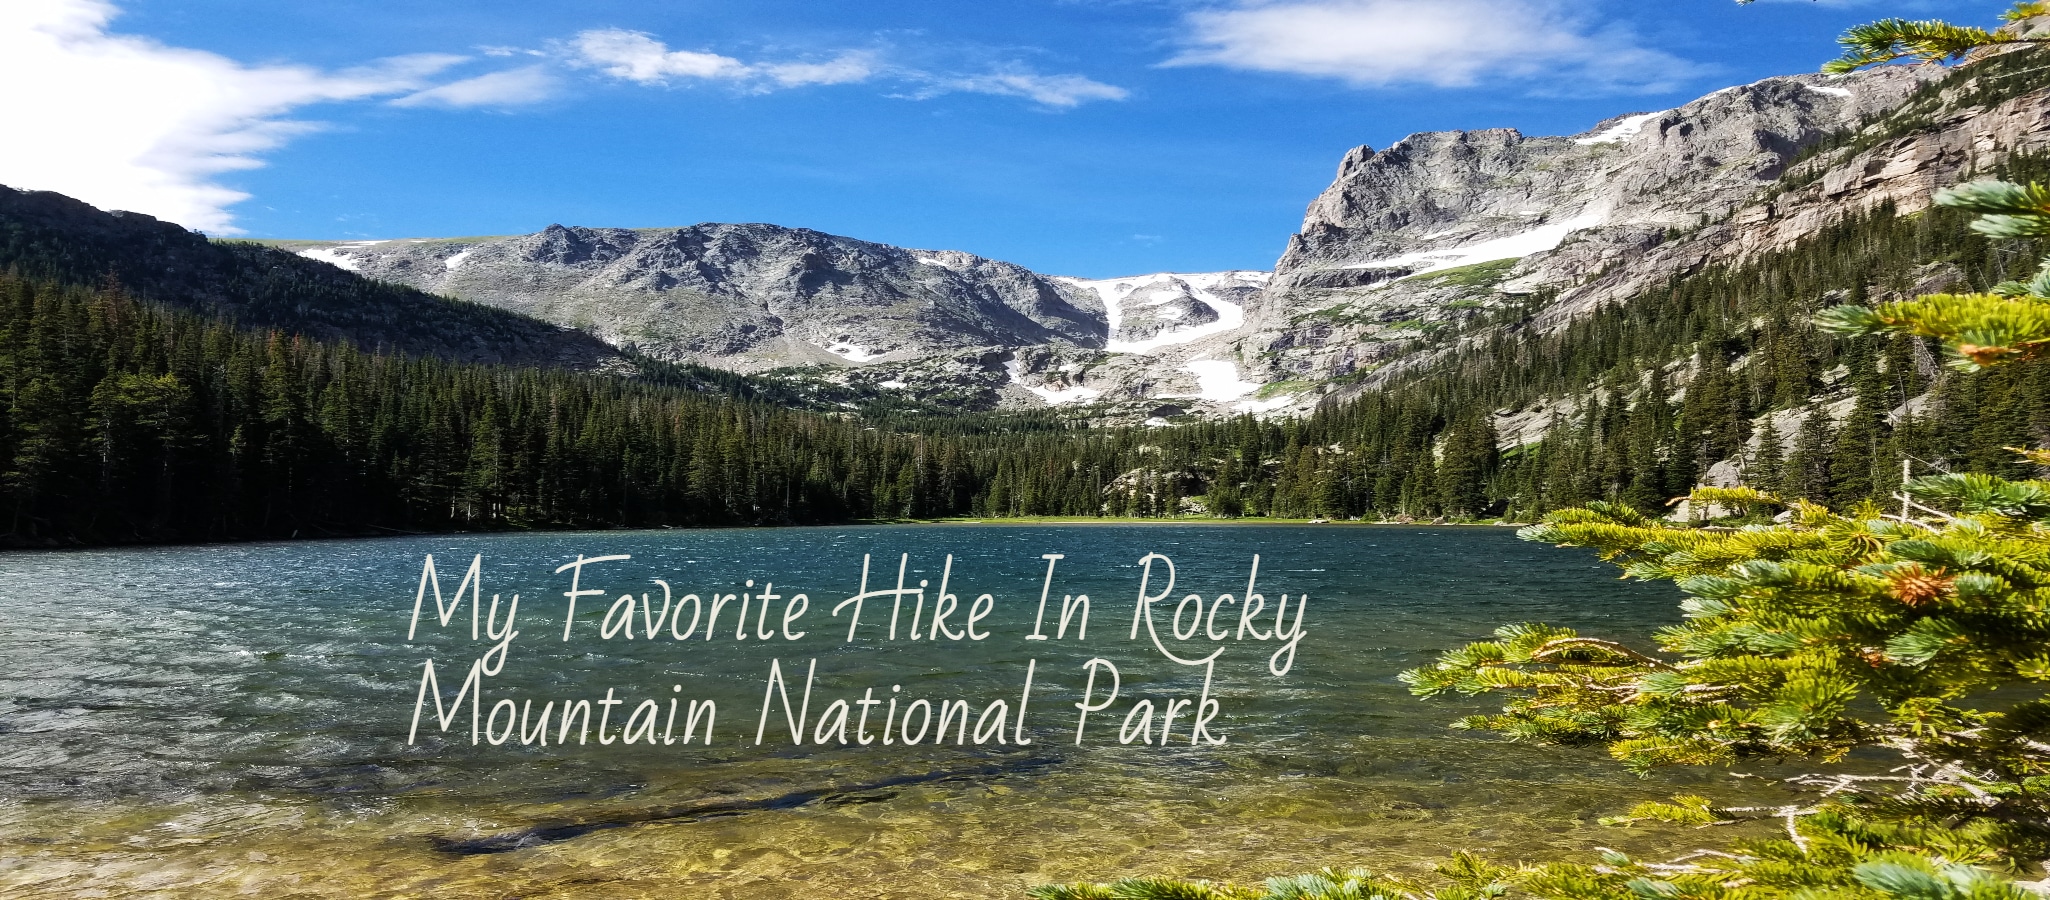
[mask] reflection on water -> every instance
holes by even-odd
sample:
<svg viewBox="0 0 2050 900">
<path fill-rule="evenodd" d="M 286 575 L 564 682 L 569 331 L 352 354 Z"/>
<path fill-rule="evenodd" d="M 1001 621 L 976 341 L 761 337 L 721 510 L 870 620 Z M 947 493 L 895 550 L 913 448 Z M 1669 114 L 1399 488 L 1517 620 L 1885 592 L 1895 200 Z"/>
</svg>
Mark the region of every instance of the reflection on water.
<svg viewBox="0 0 2050 900">
<path fill-rule="evenodd" d="M 1394 674 L 1509 621 L 1543 620 L 1638 641 L 1677 612 L 1670 587 L 1624 583 L 1588 555 L 1522 544 L 1505 530 L 1338 527 L 973 527 L 966 526 L 472 536 L 3 555 L 0 569 L 0 892 L 36 896 L 361 895 L 794 897 L 1019 897 L 1031 883 L 1153 872 L 1239 880 L 1339 863 L 1401 870 L 1467 847 L 1514 859 L 1556 858 L 1600 845 L 1657 855 L 1671 849 L 1672 832 L 1604 828 L 1595 818 L 1681 790 L 1773 803 L 1777 787 L 1698 770 L 1635 780 L 1598 752 L 1516 746 L 1443 728 L 1470 707 L 1410 699 Z M 405 746 L 422 660 L 473 659 L 465 609 L 451 628 L 404 640 L 423 555 L 457 577 L 473 554 L 484 554 L 485 593 L 523 594 L 513 658 L 488 695 L 534 699 L 689 696 L 718 703 L 717 738 L 711 746 L 476 746 L 424 724 L 420 746 Z M 1286 678 L 1267 675 L 1269 648 L 1229 647 L 1215 677 L 1225 746 L 1117 746 L 1114 734 L 1131 697 L 1194 697 L 1202 681 L 1126 641 L 1141 557 L 1151 551 L 1176 560 L 1182 593 L 1240 592 L 1252 553 L 1262 554 L 1261 591 L 1310 595 L 1309 634 Z M 864 689 L 983 703 L 1018 693 L 1027 659 L 1037 660 L 1028 746 L 791 747 L 776 712 L 763 747 L 752 744 L 770 658 L 798 674 L 816 658 L 819 698 L 858 698 Z M 580 639 L 562 644 L 562 562 L 614 552 L 633 555 L 585 585 L 642 591 L 657 577 L 686 593 L 741 592 L 747 579 L 813 597 L 804 641 L 595 641 L 604 599 L 579 606 Z M 950 553 L 954 593 L 996 595 L 985 643 L 842 643 L 830 606 L 855 591 L 865 552 L 936 583 Z M 1088 642 L 1027 642 L 1048 553 L 1065 553 L 1054 591 L 1095 597 Z M 1071 743 L 1084 662 L 1100 655 L 1120 666 L 1126 699 L 1092 723 L 1083 747 Z"/>
</svg>

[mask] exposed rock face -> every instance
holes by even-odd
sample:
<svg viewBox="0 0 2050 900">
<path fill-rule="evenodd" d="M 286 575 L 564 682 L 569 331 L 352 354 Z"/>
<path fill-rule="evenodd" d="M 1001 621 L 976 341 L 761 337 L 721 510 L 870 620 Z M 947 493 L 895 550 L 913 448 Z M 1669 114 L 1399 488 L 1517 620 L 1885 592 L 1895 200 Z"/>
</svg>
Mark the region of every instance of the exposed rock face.
<svg viewBox="0 0 2050 900">
<path fill-rule="evenodd" d="M 1923 67 L 1884 69 L 1865 74 L 1863 82 L 1839 83 L 1856 92 L 1883 78 L 1904 79 L 1917 90 L 1846 128 L 1849 144 L 1794 163 L 1780 176 L 1753 185 L 1749 191 L 1705 192 L 1702 207 L 1716 214 L 1705 226 L 1656 233 L 1624 220 L 1570 234 L 1557 248 L 1519 259 L 1506 280 L 1456 303 L 1500 303 L 1534 291 L 1556 292 L 1556 297 L 1530 311 L 1534 328 L 1555 330 L 1605 304 L 1623 302 L 1710 265 L 1732 263 L 1789 246 L 1844 216 L 1888 206 L 1901 215 L 1929 208 L 1935 192 L 1995 168 L 2012 154 L 2050 151 L 2050 89 L 2039 88 L 2041 56 L 2003 59 L 1984 59 L 1960 71 Z M 1249 338 L 1274 353 L 1282 372 L 1344 374 L 1367 365 L 1372 370 L 1339 396 L 1370 390 L 1394 376 L 1432 364 L 1452 347 L 1415 351 L 1369 329 L 1315 331 L 1301 326 L 1305 313 L 1291 313 L 1293 327 L 1275 327 L 1274 309 L 1341 309 L 1358 318 L 1452 321 L 1451 307 L 1428 275 L 1397 282 L 1378 290 L 1318 291 L 1302 288 L 1263 295 L 1250 327 L 1269 330 Z M 2027 91 L 1989 90 L 1989 85 L 2004 79 Z M 1918 292 L 1942 287 L 1918 284 Z M 1485 330 L 1467 339 L 1485 340 Z"/>
<path fill-rule="evenodd" d="M 638 230 L 552 226 L 538 233 L 513 237 L 295 245 L 300 252 L 372 276 L 581 328 L 612 342 L 659 357 L 749 371 L 814 362 L 904 359 L 985 346 L 1102 346 L 1108 329 L 1099 297 L 1011 264 L 953 251 L 910 250 L 800 229 L 758 224 L 704 224 L 685 228 Z"/>
<path fill-rule="evenodd" d="M 1550 250 L 1570 233 L 1587 229 L 1662 230 L 1695 227 L 1723 216 L 1781 174 L 1799 150 L 1833 131 L 1892 108 L 1930 76 L 1925 69 L 1893 67 L 1837 79 L 1818 75 L 1778 78 L 1720 91 L 1673 110 L 1618 117 L 1578 137 L 1527 137 L 1512 129 L 1418 134 L 1378 153 L 1361 146 L 1344 157 L 1335 183 L 1310 205 L 1303 226 L 1277 266 L 1277 289 L 1330 270 L 1424 271 L 1447 262 L 1519 257 Z"/>
<path fill-rule="evenodd" d="M 1794 174 L 1808 179 L 1806 185 L 1750 205 L 1684 241 L 1653 248 L 1627 266 L 1603 272 L 1570 289 L 1540 315 L 1539 324 L 1553 327 L 1602 304 L 1621 301 L 1707 264 L 1740 259 L 1789 245 L 1839 218 L 1890 204 L 1902 215 L 1928 209 L 1936 192 L 1996 166 L 2010 154 L 2050 151 L 2050 91 L 2042 91 L 1994 105 L 1947 110 L 1927 131 L 1898 138 L 1846 157 L 1824 155 L 1797 168 Z"/>
<path fill-rule="evenodd" d="M 1566 291 L 1614 270 L 1639 271 L 1638 260 L 1672 242 L 1698 244 L 1685 236 L 1738 214 L 1784 173 L 1802 150 L 1830 134 L 1891 110 L 1941 71 L 1925 67 L 1891 67 L 1838 78 L 1816 75 L 1777 78 L 1722 90 L 1673 110 L 1618 117 L 1576 137 L 1529 137 L 1509 129 L 1419 134 L 1378 153 L 1363 146 L 1345 156 L 1334 184 L 1310 205 L 1301 231 L 1292 238 L 1269 287 L 1250 308 L 1246 348 L 1271 354 L 1274 377 L 1329 378 L 1384 364 L 1423 328 L 1451 322 L 1447 307 L 1551 290 Z"/>
<path fill-rule="evenodd" d="M 850 395 L 944 403 L 963 409 L 1068 407 L 1096 421 L 1136 424 L 1149 419 L 1307 408 L 1316 398 L 1300 386 L 1273 387 L 1241 378 L 1244 366 L 1221 344 L 1244 322 L 1243 304 L 1260 291 L 1268 273 L 1239 271 L 1214 273 L 1167 273 L 1102 280 L 1056 279 L 1069 287 L 1094 293 L 1103 301 L 1112 337 L 1101 347 L 1054 345 L 995 347 L 908 359 L 889 357 L 855 368 L 820 366 L 781 369 L 768 373 L 828 402 Z"/>
</svg>

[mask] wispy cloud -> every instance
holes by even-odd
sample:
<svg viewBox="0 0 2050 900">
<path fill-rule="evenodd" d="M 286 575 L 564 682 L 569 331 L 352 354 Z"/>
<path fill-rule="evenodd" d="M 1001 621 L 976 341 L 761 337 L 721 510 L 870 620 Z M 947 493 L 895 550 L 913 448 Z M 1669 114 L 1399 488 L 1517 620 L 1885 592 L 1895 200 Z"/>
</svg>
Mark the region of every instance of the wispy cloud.
<svg viewBox="0 0 2050 900">
<path fill-rule="evenodd" d="M 674 50 L 648 33 L 612 28 L 582 31 L 563 46 L 563 56 L 572 67 L 594 69 L 613 78 L 649 85 L 696 81 L 742 82 L 757 90 L 864 82 L 884 72 L 873 52 L 845 51 L 823 62 L 799 61 L 748 63 L 734 57 L 708 51 Z"/>
<path fill-rule="evenodd" d="M 611 28 L 583 31 L 569 42 L 569 56 L 573 64 L 593 67 L 612 77 L 647 84 L 663 83 L 679 79 L 734 80 L 753 76 L 753 68 L 737 59 L 713 53 L 671 49 L 647 33 Z"/>
<path fill-rule="evenodd" d="M 1522 82 L 1541 93 L 1576 94 L 1667 90 L 1702 71 L 1698 65 L 1644 45 L 1624 28 L 1596 26 L 1559 0 L 1240 0 L 1232 5 L 1192 12 L 1183 19 L 1183 49 L 1168 65 L 1206 65 L 1338 79 L 1358 87 L 1386 87 L 1417 84 L 1458 88 L 1498 82 Z"/>
<path fill-rule="evenodd" d="M 769 79 L 782 86 L 791 87 L 807 85 L 830 85 L 862 82 L 870 79 L 882 69 L 875 54 L 864 51 L 849 51 L 825 62 L 815 63 L 782 63 L 765 66 L 761 68 Z"/>
<path fill-rule="evenodd" d="M 463 60 L 460 56 L 438 54 L 401 57 L 354 69 L 327 71 L 301 66 L 248 66 L 217 55 L 107 32 L 118 10 L 105 0 L 43 0 L 0 4 L 0 82 L 19 86 L 0 93 L 0 116 L 20 135 L 37 134 L 37 140 L 0 140 L 0 184 L 64 192 L 103 207 L 135 210 L 212 232 L 235 233 L 229 207 L 249 196 L 217 182 L 222 174 L 261 166 L 260 155 L 317 126 L 287 118 L 293 111 L 310 105 L 411 93 L 426 87 L 432 77 Z"/>
<path fill-rule="evenodd" d="M 676 50 L 648 33 L 616 29 L 599 29 L 581 32 L 558 48 L 571 66 L 593 70 L 619 80 L 649 85 L 722 82 L 755 92 L 807 86 L 881 81 L 911 85 L 913 90 L 898 95 L 922 100 L 952 93 L 973 93 L 1022 98 L 1053 109 L 1069 109 L 1091 101 L 1124 100 L 1130 95 L 1125 89 L 1075 74 L 1043 74 L 1018 66 L 973 73 L 945 73 L 886 63 L 874 51 L 845 51 L 825 61 L 750 62 L 708 50 Z"/>
<path fill-rule="evenodd" d="M 912 79 L 917 89 L 897 96 L 907 96 L 913 100 L 926 100 L 947 94 L 991 94 L 995 96 L 1017 96 L 1051 109 L 1073 109 L 1093 100 L 1122 100 L 1133 94 L 1129 90 L 1080 76 L 1044 76 L 1028 70 L 1006 70 L 968 76 L 937 76 L 919 71 Z"/>
<path fill-rule="evenodd" d="M 458 108 L 479 107 L 510 107 L 537 103 L 556 97 L 561 85 L 559 79 L 544 66 L 534 65 L 521 68 L 490 73 L 421 90 L 391 101 L 393 106 Z"/>
<path fill-rule="evenodd" d="M 928 87 L 916 96 L 927 98 L 953 92 L 964 92 L 1024 98 L 1047 107 L 1062 109 L 1072 108 L 1091 101 L 1115 101 L 1127 99 L 1130 93 L 1126 89 L 1077 75 L 1047 75 L 1026 71 L 1010 71 L 975 75 L 934 77 Z"/>
</svg>

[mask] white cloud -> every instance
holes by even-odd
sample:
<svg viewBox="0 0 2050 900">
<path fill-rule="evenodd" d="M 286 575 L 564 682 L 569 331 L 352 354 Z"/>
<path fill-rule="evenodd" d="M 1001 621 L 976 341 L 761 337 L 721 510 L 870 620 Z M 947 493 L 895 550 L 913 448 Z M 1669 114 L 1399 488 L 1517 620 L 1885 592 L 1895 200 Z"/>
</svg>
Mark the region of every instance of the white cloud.
<svg viewBox="0 0 2050 900">
<path fill-rule="evenodd" d="M 850 52 L 824 63 L 794 63 L 774 64 L 762 67 L 762 71 L 778 84 L 791 87 L 815 84 L 825 85 L 851 83 L 865 81 L 879 73 L 881 69 L 872 53 Z"/>
<path fill-rule="evenodd" d="M 751 62 L 707 51 L 674 50 L 648 33 L 611 28 L 584 31 L 556 48 L 571 66 L 597 70 L 616 79 L 651 85 L 690 81 L 731 83 L 758 92 L 812 85 L 848 84 L 883 79 L 915 84 L 919 88 L 909 96 L 920 99 L 961 92 L 1024 98 L 1048 107 L 1066 109 L 1094 100 L 1122 100 L 1130 95 L 1125 89 L 1073 74 L 1044 75 L 1028 71 L 1001 71 L 974 75 L 942 74 L 884 64 L 874 52 L 847 51 L 825 62 Z"/>
<path fill-rule="evenodd" d="M 1591 27 L 1559 0 L 1241 0 L 1233 6 L 1193 12 L 1184 19 L 1186 49 L 1168 65 L 1218 65 L 1232 68 L 1334 78 L 1362 87 L 1422 84 L 1444 87 L 1465 87 L 1498 80 L 1542 81 L 1541 92 L 1565 94 L 1664 89 L 1700 71 L 1696 65 L 1642 45 L 1624 29 Z"/>
<path fill-rule="evenodd" d="M 0 93 L 0 119 L 8 122 L 14 139 L 0 141 L 0 184 L 58 191 L 102 207 L 135 210 L 208 232 L 235 233 L 230 207 L 249 196 L 217 182 L 221 174 L 261 166 L 260 155 L 317 126 L 284 118 L 294 110 L 311 104 L 355 100 L 415 91 L 462 57 L 435 54 L 397 58 L 366 67 L 333 72 L 291 65 L 247 66 L 221 56 L 106 32 L 117 10 L 106 0 L 0 2 L 0 83 L 16 86 Z"/>
<path fill-rule="evenodd" d="M 646 33 L 613 28 L 580 32 L 571 42 L 575 62 L 596 68 L 608 75 L 645 84 L 660 83 L 679 78 L 696 79 L 738 79 L 752 76 L 753 69 L 737 59 L 712 53 L 672 50 Z"/>
<path fill-rule="evenodd" d="M 933 79 L 928 89 L 917 96 L 928 97 L 951 92 L 966 92 L 1026 98 L 1048 107 L 1068 109 L 1093 100 L 1123 100 L 1130 96 L 1126 89 L 1076 75 L 1044 75 L 1027 72 L 1003 72 L 969 76 L 938 77 Z"/>
<path fill-rule="evenodd" d="M 566 54 L 571 65 L 595 69 L 615 78 L 645 84 L 664 84 L 682 80 L 749 82 L 758 90 L 786 87 L 855 83 L 869 80 L 883 71 L 872 52 L 850 51 L 823 62 L 789 62 L 752 64 L 718 53 L 668 49 L 667 45 L 646 33 L 613 28 L 582 31 L 568 43 Z"/>
<path fill-rule="evenodd" d="M 418 91 L 392 101 L 392 105 L 406 107 L 428 106 L 450 108 L 485 107 L 503 107 L 529 104 L 543 101 L 554 97 L 559 87 L 558 79 L 544 67 L 539 65 L 490 73 Z"/>
</svg>

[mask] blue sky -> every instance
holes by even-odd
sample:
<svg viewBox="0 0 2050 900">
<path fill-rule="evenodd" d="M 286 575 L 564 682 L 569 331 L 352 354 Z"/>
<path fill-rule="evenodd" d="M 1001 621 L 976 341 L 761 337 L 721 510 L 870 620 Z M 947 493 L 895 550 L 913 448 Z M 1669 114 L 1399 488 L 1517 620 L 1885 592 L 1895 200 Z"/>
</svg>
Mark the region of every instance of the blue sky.
<svg viewBox="0 0 2050 900">
<path fill-rule="evenodd" d="M 549 225 L 672 226 L 707 221 L 767 221 L 914 247 L 961 249 L 1052 273 L 1088 276 L 1269 267 L 1346 150 L 1429 129 L 1514 127 L 1533 134 L 1575 134 L 1614 114 L 1668 108 L 1725 85 L 1817 68 L 1844 27 L 1884 15 L 1937 16 L 1990 25 L 2006 3 L 1676 0 L 1096 0 L 633 2 L 389 2 L 385 0 L 30 0 L 0 9 L 0 79 L 39 88 L 0 94 L 0 116 L 38 140 L 0 146 L 0 184 L 65 191 L 101 206 L 137 209 L 215 233 L 280 238 L 353 239 L 523 233 Z"/>
</svg>

